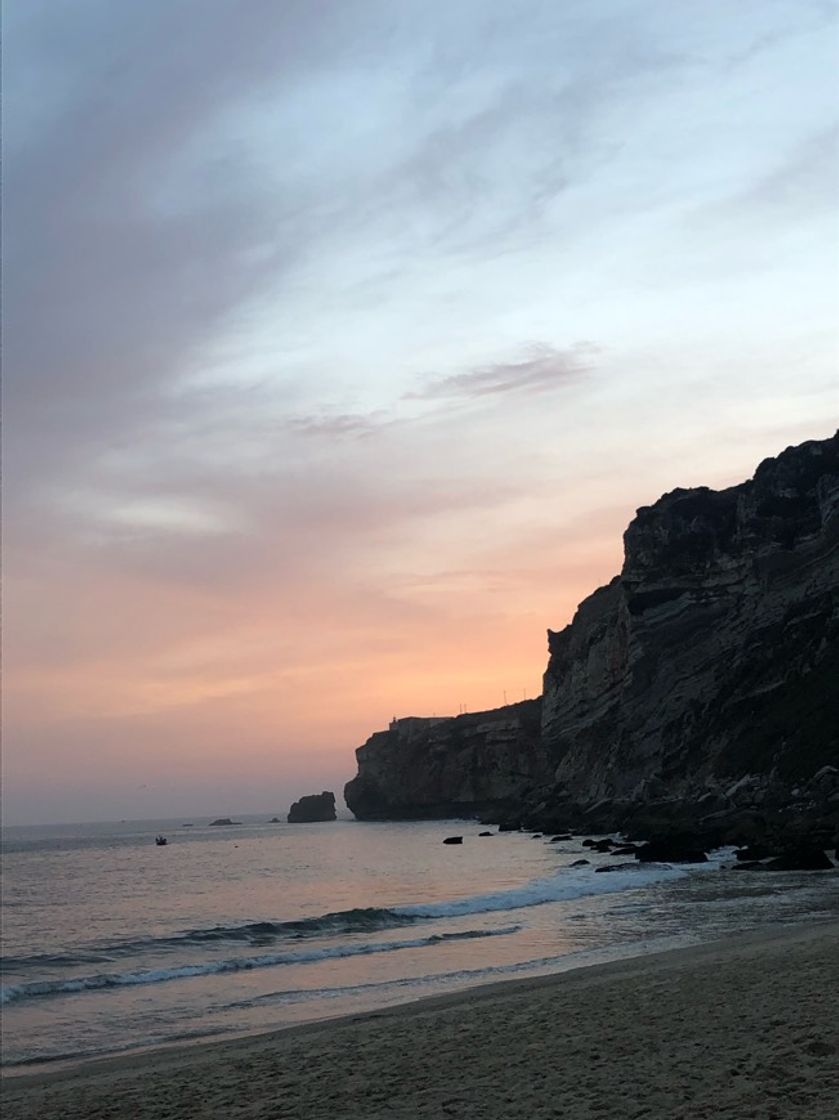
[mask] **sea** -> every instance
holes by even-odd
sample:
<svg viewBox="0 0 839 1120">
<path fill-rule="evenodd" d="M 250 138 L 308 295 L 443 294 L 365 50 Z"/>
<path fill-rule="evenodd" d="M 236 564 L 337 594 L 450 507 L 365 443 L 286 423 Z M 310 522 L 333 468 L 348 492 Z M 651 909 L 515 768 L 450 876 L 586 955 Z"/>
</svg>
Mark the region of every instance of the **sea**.
<svg viewBox="0 0 839 1120">
<path fill-rule="evenodd" d="M 628 865 L 606 873 L 597 869 L 627 862 L 625 858 L 593 853 L 578 835 L 560 842 L 527 833 L 479 834 L 486 829 L 473 821 L 366 823 L 348 821 L 293 826 L 247 815 L 231 826 L 212 826 L 207 818 L 3 829 L 2 1060 L 4 1073 L 46 1069 L 108 1055 L 261 1032 L 316 1020 L 356 1014 L 516 977 L 532 977 L 775 926 L 839 918 L 839 871 L 796 873 L 737 872 L 730 849 L 715 853 L 705 865 Z M 463 837 L 457 846 L 442 843 L 449 836 Z"/>
</svg>

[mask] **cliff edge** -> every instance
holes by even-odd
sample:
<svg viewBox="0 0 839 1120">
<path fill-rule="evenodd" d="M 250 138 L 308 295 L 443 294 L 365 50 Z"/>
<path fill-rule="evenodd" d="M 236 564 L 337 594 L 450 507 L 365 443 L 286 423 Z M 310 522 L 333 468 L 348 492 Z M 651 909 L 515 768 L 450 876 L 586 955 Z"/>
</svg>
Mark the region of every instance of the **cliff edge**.
<svg viewBox="0 0 839 1120">
<path fill-rule="evenodd" d="M 740 781 L 739 801 L 789 800 L 793 789 L 826 765 L 839 763 L 839 434 L 828 440 L 808 442 L 761 463 L 752 480 L 725 490 L 674 490 L 650 507 L 640 509 L 624 535 L 625 559 L 621 575 L 581 603 L 570 626 L 549 636 L 550 659 L 544 678 L 542 745 L 552 760 L 555 785 L 583 804 L 609 798 L 644 804 L 662 798 L 700 798 L 712 793 L 726 797 Z"/>
<path fill-rule="evenodd" d="M 359 820 L 441 818 L 512 811 L 521 798 L 545 785 L 552 775 L 540 742 L 541 700 L 533 700 L 486 712 L 443 718 L 410 717 L 393 721 L 388 730 L 375 733 L 356 752 L 358 776 L 346 785 L 344 793 L 347 805 Z"/>
<path fill-rule="evenodd" d="M 828 440 L 803 443 L 761 463 L 751 480 L 724 490 L 676 489 L 638 512 L 624 534 L 625 558 L 621 574 L 583 601 L 568 627 L 548 634 L 549 655 L 542 700 L 448 720 L 399 720 L 357 750 L 359 774 L 345 789 L 348 806 L 361 819 L 464 815 L 526 815 L 539 827 L 558 827 L 586 814 L 606 828 L 619 827 L 631 810 L 694 806 L 693 816 L 738 808 L 776 812 L 807 803 L 815 813 L 839 812 L 839 706 L 839 433 Z"/>
</svg>

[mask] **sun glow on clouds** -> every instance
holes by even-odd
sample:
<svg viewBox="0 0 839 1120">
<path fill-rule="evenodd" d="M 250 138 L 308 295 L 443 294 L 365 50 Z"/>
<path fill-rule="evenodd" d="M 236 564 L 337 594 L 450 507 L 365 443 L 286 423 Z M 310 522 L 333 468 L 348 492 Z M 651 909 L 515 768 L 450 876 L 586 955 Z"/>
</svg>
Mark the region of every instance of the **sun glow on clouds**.
<svg viewBox="0 0 839 1120">
<path fill-rule="evenodd" d="M 207 811 L 261 809 L 352 775 L 352 748 L 395 714 L 474 710 L 537 693 L 545 660 L 544 629 L 568 622 L 579 599 L 619 570 L 621 533 L 634 509 L 676 485 L 731 483 L 788 443 L 825 435 L 839 409 L 837 385 L 837 133 L 832 88 L 836 14 L 820 3 L 718 5 L 505 3 L 288 5 L 232 14 L 227 5 L 189 1 L 75 9 L 20 0 L 6 5 L 5 614 L 7 807 L 21 819 L 176 813 L 201 791 Z M 142 783 L 157 800 L 130 800 Z"/>
</svg>

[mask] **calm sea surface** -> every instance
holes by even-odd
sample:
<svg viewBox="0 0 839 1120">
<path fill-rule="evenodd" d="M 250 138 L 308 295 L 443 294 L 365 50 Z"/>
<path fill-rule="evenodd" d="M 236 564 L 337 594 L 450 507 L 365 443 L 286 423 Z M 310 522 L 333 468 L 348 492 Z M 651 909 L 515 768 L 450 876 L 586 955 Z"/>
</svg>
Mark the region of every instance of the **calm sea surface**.
<svg viewBox="0 0 839 1120">
<path fill-rule="evenodd" d="M 802 874 L 752 874 L 724 869 L 731 859 L 720 853 L 702 868 L 656 865 L 598 874 L 594 868 L 621 860 L 583 850 L 580 837 L 555 845 L 523 833 L 479 837 L 475 822 L 274 824 L 247 816 L 238 827 L 210 827 L 208 821 L 160 821 L 7 829 L 3 833 L 3 1063 L 6 1069 L 248 1032 L 375 1008 L 510 977 L 551 973 L 586 963 L 725 936 L 732 931 L 839 916 L 839 871 Z M 443 846 L 443 838 L 462 834 L 463 846 Z M 159 831 L 170 838 L 166 847 L 153 843 Z"/>
</svg>

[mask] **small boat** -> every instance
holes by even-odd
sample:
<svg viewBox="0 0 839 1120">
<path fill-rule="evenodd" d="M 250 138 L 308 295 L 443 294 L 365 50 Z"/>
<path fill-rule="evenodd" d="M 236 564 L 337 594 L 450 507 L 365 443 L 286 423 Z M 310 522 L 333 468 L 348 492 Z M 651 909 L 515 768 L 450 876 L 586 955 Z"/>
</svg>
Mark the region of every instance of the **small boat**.
<svg viewBox="0 0 839 1120">
<path fill-rule="evenodd" d="M 168 844 L 168 841 L 166 837 L 162 835 L 158 835 L 155 839 L 155 844 L 158 846 L 164 846 Z"/>
</svg>

